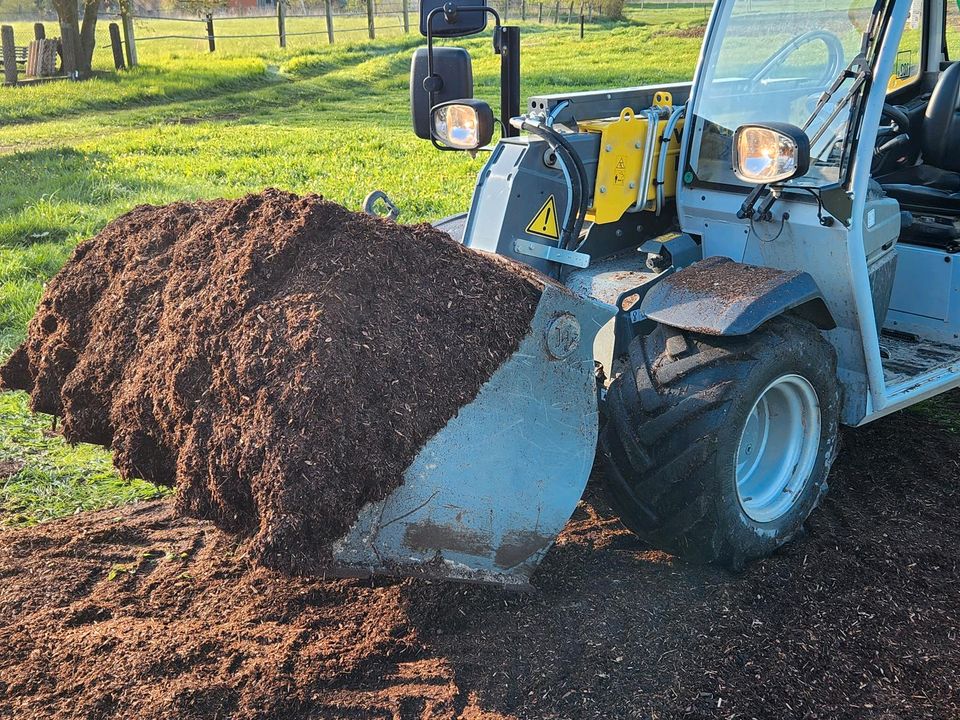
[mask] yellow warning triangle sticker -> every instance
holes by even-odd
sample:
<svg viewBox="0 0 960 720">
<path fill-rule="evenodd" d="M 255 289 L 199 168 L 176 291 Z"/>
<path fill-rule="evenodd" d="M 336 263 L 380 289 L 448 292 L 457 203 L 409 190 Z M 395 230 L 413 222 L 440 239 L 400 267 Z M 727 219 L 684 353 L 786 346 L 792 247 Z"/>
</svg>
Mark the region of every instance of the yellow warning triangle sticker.
<svg viewBox="0 0 960 720">
<path fill-rule="evenodd" d="M 535 235 L 555 240 L 559 240 L 559 227 L 557 219 L 557 213 L 555 200 L 553 195 L 550 195 L 546 201 L 530 222 L 526 228 L 526 232 Z"/>
</svg>

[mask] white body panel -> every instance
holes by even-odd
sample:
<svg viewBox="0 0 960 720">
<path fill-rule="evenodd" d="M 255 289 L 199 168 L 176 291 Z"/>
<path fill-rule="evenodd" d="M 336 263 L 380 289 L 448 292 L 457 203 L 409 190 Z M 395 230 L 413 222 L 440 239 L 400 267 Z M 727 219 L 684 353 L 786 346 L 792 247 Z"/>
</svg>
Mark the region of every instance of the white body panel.
<svg viewBox="0 0 960 720">
<path fill-rule="evenodd" d="M 853 205 L 848 227 L 839 221 L 829 228 L 819 225 L 816 202 L 783 198 L 775 206 L 777 219 L 786 211 L 790 220 L 781 227 L 780 222 L 751 224 L 749 220 L 737 220 L 736 214 L 747 192 L 743 189 L 692 186 L 679 182 L 677 197 L 682 231 L 701 238 L 704 256 L 725 256 L 741 262 L 811 273 L 839 327 L 825 334 L 838 352 L 840 381 L 844 388 L 843 422 L 853 425 L 862 424 L 960 385 L 960 270 L 952 259 L 945 260 L 943 252 L 910 246 L 902 246 L 903 263 L 896 272 L 892 304 L 885 327 L 917 334 L 923 339 L 957 346 L 956 361 L 946 357 L 939 365 L 920 371 L 912 377 L 885 372 L 868 271 L 867 255 L 874 253 L 875 227 L 868 230 L 871 248 L 864 245 L 865 228 L 875 218 L 868 201 L 872 154 L 887 90 L 877 82 L 866 99 L 858 156 L 853 163 L 849 192 Z M 880 48 L 874 76 L 890 77 L 897 55 L 901 32 L 911 12 L 912 0 L 901 0 L 893 9 L 891 29 Z M 939 29 L 930 36 L 927 69 L 939 69 Z M 715 5 L 706 37 L 723 32 L 723 3 Z M 705 44 L 694 81 L 694 97 L 705 72 Z M 691 142 L 685 137 L 679 167 L 687 168 Z M 942 13 L 942 0 L 933 1 L 931 13 Z M 688 121 L 684 132 L 692 132 L 695 124 Z"/>
</svg>

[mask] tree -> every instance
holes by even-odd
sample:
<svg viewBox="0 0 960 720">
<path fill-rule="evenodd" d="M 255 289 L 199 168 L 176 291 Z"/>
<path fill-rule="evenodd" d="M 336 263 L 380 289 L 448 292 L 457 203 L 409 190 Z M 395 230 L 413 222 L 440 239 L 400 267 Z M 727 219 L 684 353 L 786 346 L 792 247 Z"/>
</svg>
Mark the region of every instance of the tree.
<svg viewBox="0 0 960 720">
<path fill-rule="evenodd" d="M 85 74 L 91 71 L 92 57 L 96 42 L 95 33 L 101 0 L 83 0 L 83 17 L 80 21 L 78 3 L 74 0 L 51 0 L 58 15 L 63 46 L 64 67 L 68 70 L 73 69 Z"/>
</svg>

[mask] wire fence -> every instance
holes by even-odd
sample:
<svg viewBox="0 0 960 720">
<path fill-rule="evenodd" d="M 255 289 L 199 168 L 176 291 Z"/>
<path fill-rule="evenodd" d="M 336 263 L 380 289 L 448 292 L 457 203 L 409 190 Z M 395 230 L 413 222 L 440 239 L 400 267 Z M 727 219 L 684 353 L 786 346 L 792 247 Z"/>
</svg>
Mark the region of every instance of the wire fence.
<svg viewBox="0 0 960 720">
<path fill-rule="evenodd" d="M 105 0 L 97 31 L 97 49 L 112 50 L 112 63 L 118 70 L 139 65 L 139 47 L 154 58 L 188 52 L 205 52 L 237 56 L 259 53 L 271 47 L 287 48 L 289 40 L 300 47 L 390 37 L 401 37 L 419 30 L 419 0 L 230 0 L 230 4 L 205 13 L 157 5 L 155 0 L 126 0 L 118 7 L 118 0 Z M 585 26 L 601 19 L 604 0 L 486 0 L 499 14 L 504 23 L 571 25 L 584 38 Z M 14 40 L 7 38 L 11 59 L 0 58 L 4 84 L 9 85 L 48 78 L 19 77 L 27 67 L 20 55 L 26 56 L 33 41 L 39 42 L 49 34 L 65 48 L 68 40 L 74 48 L 80 41 L 77 28 L 62 26 L 50 12 L 38 12 L 25 20 L 19 21 Z M 66 57 L 74 53 L 61 52 L 61 62 L 54 74 L 58 77 L 79 75 L 73 66 L 68 67 Z M 101 54 L 97 63 L 102 69 L 108 60 Z M 7 23 L 3 28 L 9 35 L 15 30 Z M 4 23 L 16 22 L 5 13 Z M 646 0 L 658 4 L 665 0 Z"/>
<path fill-rule="evenodd" d="M 111 42 L 100 47 L 113 49 L 117 67 L 137 65 L 139 44 L 163 41 L 194 41 L 193 48 L 216 52 L 223 41 L 275 39 L 280 48 L 286 47 L 289 38 L 314 38 L 332 44 L 341 38 L 355 40 L 418 32 L 420 3 L 415 0 L 350 0 L 350 6 L 341 0 L 324 0 L 322 4 L 309 6 L 296 0 L 281 0 L 273 5 L 258 6 L 255 12 L 222 9 L 199 16 L 182 13 L 153 11 L 140 7 L 126 13 L 100 13 L 107 20 L 119 21 L 119 32 L 111 32 Z M 584 24 L 600 18 L 602 0 L 496 0 L 487 3 L 496 9 L 504 22 L 524 22 L 548 24 L 580 23 L 582 36 Z"/>
</svg>

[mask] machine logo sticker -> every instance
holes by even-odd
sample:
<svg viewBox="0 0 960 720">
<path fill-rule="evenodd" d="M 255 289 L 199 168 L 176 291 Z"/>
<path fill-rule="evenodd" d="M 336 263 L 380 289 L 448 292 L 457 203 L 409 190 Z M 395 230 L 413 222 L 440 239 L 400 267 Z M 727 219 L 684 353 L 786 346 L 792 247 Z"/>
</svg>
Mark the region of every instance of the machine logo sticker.
<svg viewBox="0 0 960 720">
<path fill-rule="evenodd" d="M 558 240 L 560 235 L 557 217 L 556 205 L 554 195 L 551 194 L 530 222 L 526 228 L 527 233 L 554 240 Z"/>
</svg>

